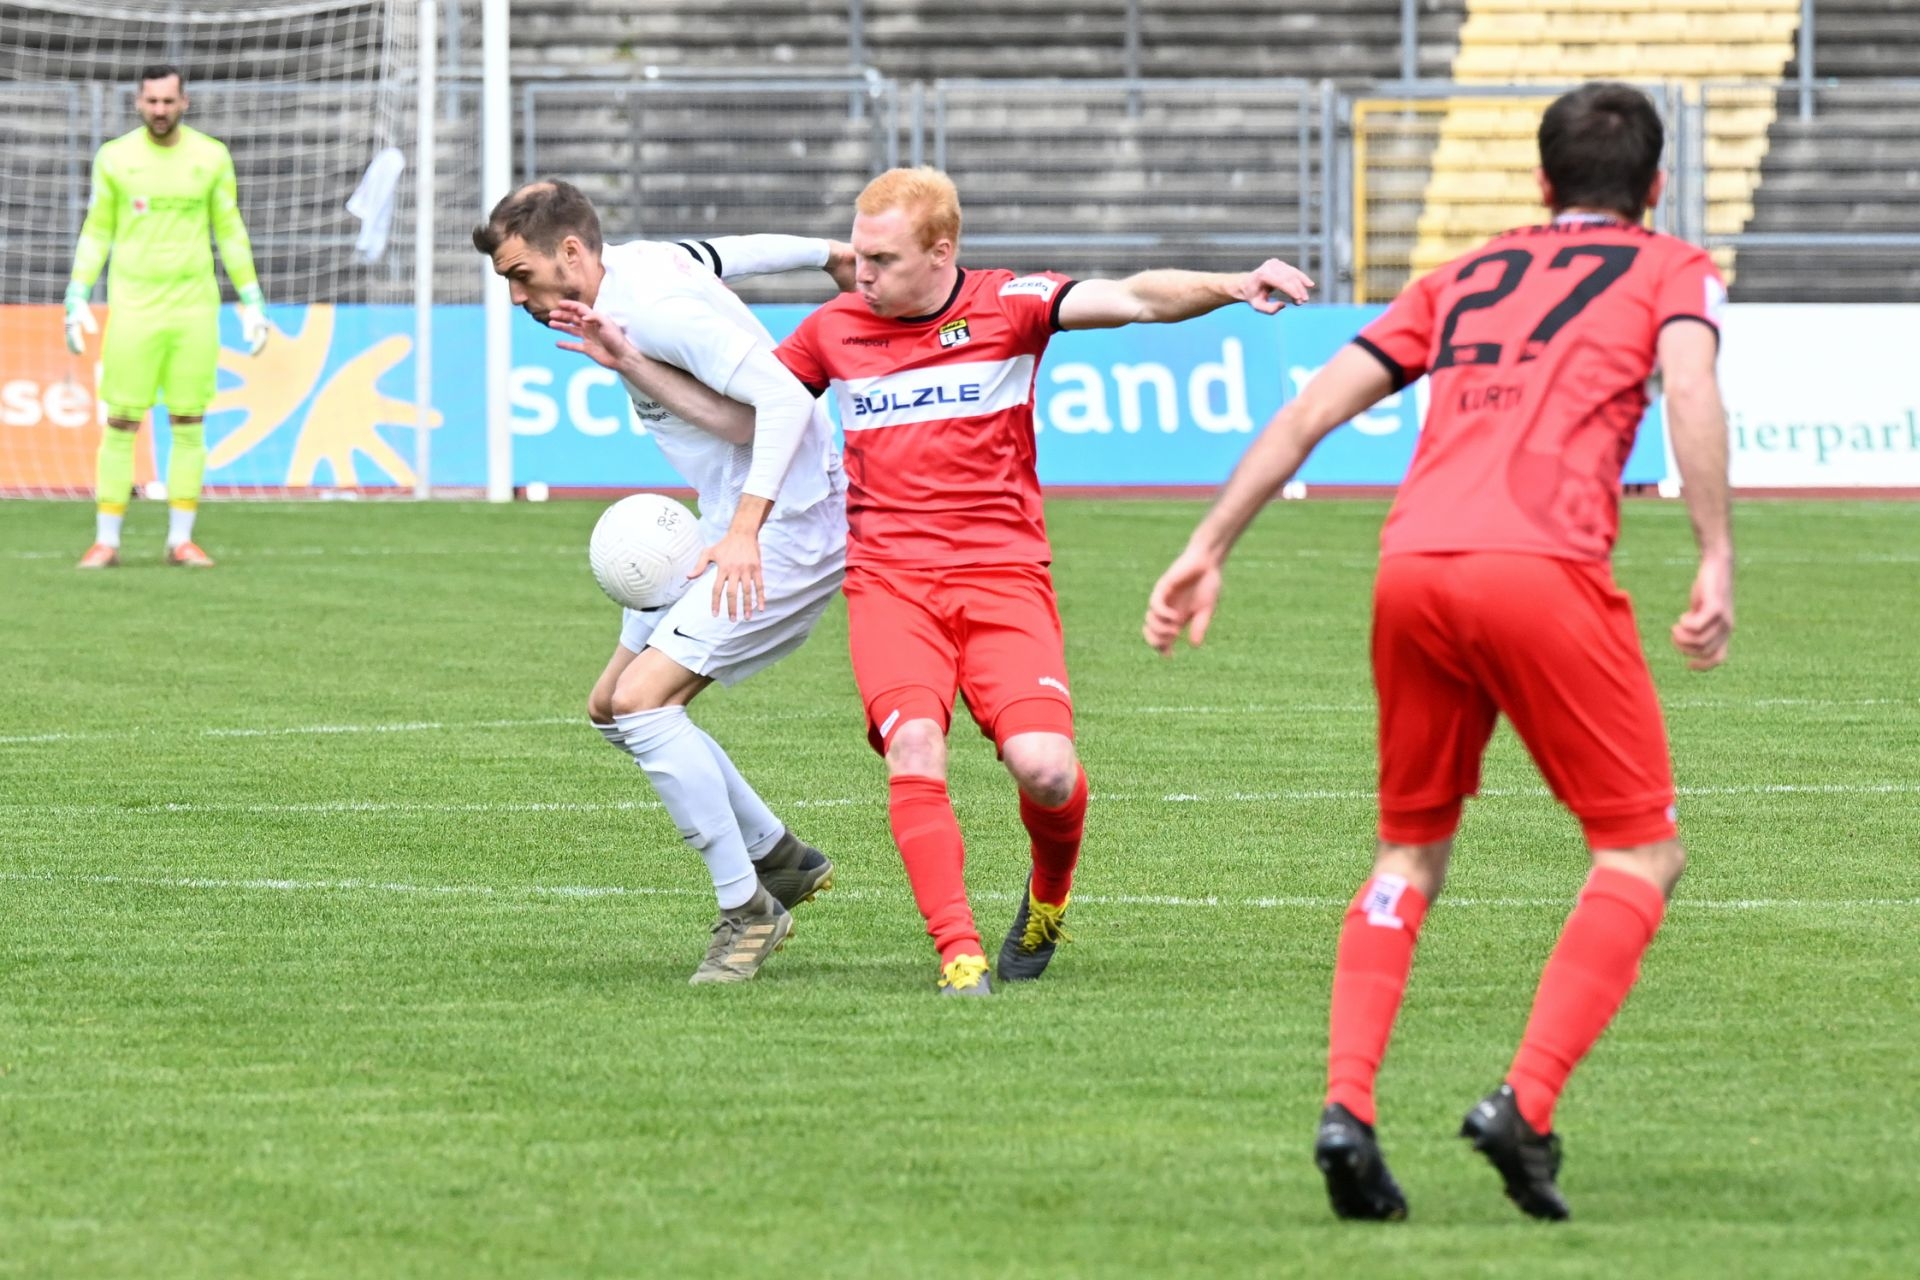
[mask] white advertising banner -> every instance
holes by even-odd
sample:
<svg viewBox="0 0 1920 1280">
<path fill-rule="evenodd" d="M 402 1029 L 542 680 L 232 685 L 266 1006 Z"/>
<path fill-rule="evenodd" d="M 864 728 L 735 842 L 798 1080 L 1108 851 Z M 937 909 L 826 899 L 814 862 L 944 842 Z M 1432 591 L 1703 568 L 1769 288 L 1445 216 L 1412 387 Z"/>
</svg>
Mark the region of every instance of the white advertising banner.
<svg viewBox="0 0 1920 1280">
<path fill-rule="evenodd" d="M 1920 487 L 1920 305 L 1799 305 L 1737 304 L 1726 309 L 1719 372 L 1729 420 L 1731 481 L 1736 488 Z"/>
</svg>

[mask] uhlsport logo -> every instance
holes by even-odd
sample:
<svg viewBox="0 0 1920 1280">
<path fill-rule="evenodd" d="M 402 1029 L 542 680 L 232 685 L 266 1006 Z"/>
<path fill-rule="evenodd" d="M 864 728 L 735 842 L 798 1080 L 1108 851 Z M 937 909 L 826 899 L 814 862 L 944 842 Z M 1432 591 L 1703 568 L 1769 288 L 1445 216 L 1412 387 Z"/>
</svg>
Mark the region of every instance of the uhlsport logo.
<svg viewBox="0 0 1920 1280">
<path fill-rule="evenodd" d="M 951 348 L 970 342 L 971 336 L 967 319 L 964 317 L 942 324 L 939 329 L 939 342 L 942 348 Z"/>
</svg>

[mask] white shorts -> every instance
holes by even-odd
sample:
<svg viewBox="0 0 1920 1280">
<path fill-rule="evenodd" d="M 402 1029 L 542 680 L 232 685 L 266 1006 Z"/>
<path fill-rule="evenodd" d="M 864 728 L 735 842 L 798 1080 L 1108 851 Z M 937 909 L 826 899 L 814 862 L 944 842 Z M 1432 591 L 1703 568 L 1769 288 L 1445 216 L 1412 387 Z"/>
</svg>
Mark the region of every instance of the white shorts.
<svg viewBox="0 0 1920 1280">
<path fill-rule="evenodd" d="M 635 654 L 651 646 L 690 671 L 730 687 L 801 647 L 841 586 L 845 575 L 846 529 L 844 496 L 837 494 L 805 511 L 779 520 L 762 531 L 761 550 L 766 607 L 747 619 L 735 620 L 712 613 L 712 587 L 719 570 L 711 566 L 675 603 L 653 611 L 624 610 L 619 644 Z"/>
</svg>

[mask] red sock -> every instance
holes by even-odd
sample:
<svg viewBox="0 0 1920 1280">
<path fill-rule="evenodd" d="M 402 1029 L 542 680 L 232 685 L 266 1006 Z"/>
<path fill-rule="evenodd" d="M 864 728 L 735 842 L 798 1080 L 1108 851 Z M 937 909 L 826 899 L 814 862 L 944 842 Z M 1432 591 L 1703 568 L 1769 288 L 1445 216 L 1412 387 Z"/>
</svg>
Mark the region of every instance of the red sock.
<svg viewBox="0 0 1920 1280">
<path fill-rule="evenodd" d="M 1033 868 L 1032 892 L 1035 900 L 1058 906 L 1066 902 L 1081 849 L 1088 798 L 1088 781 L 1082 767 L 1071 796 L 1062 807 L 1051 809 L 1042 806 L 1021 791 L 1019 799 L 1020 817 L 1030 836 Z"/>
<path fill-rule="evenodd" d="M 1375 1121 L 1374 1085 L 1409 976 L 1418 932 L 1429 905 L 1427 899 L 1398 876 L 1374 875 L 1362 886 L 1345 916 L 1338 948 L 1332 994 L 1327 1104 L 1342 1104 L 1357 1118 L 1370 1125 Z"/>
<path fill-rule="evenodd" d="M 921 776 L 897 776 L 890 779 L 890 825 L 917 903 L 944 964 L 961 954 L 982 955 L 984 950 L 968 904 L 963 877 L 964 845 L 944 780 Z"/>
<path fill-rule="evenodd" d="M 1664 895 L 1653 883 L 1627 872 L 1598 867 L 1591 875 L 1542 974 L 1529 1022 L 1507 1078 L 1514 1089 L 1520 1113 L 1537 1132 L 1550 1133 L 1554 1106 L 1574 1067 L 1588 1052 L 1614 1016 L 1638 976 L 1640 960 L 1658 928 L 1664 912 Z"/>
</svg>

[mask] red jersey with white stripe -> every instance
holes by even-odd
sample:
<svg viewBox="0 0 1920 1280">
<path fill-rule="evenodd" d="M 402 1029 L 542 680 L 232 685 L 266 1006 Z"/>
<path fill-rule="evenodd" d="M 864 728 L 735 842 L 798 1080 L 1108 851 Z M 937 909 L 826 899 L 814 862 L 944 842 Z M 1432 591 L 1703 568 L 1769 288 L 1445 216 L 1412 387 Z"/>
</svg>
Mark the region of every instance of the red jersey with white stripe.
<svg viewBox="0 0 1920 1280">
<path fill-rule="evenodd" d="M 815 310 L 775 352 L 800 381 L 817 391 L 830 388 L 838 404 L 848 482 L 849 564 L 919 567 L 1045 563 L 1051 560 L 1035 463 L 1034 382 L 1039 360 L 1057 326 L 1059 306 L 1074 282 L 1057 274 L 1016 276 L 1008 270 L 961 270 L 946 304 L 931 315 L 902 318 L 876 317 L 857 294 L 845 293 Z"/>
<path fill-rule="evenodd" d="M 1550 224 L 1512 230 L 1415 282 L 1354 341 L 1385 364 L 1397 389 L 1425 374 L 1431 378 L 1430 404 L 1416 452 L 1382 534 L 1382 553 L 1484 551 L 1525 552 L 1578 560 L 1606 560 L 1617 537 L 1621 474 L 1647 406 L 1659 332 L 1670 322 L 1700 322 L 1717 331 L 1727 291 L 1705 250 L 1634 224 L 1570 214 Z"/>
</svg>

